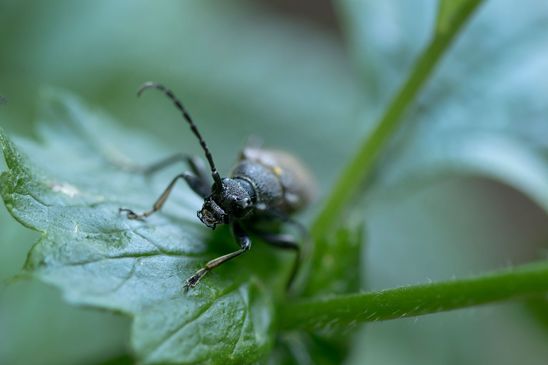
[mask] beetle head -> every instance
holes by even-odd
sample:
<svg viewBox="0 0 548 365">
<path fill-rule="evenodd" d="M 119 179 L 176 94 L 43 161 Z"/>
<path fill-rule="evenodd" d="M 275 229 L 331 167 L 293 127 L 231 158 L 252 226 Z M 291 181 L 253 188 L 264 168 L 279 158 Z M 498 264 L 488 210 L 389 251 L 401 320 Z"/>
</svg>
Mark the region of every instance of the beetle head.
<svg viewBox="0 0 548 365">
<path fill-rule="evenodd" d="M 231 218 L 241 219 L 249 213 L 252 207 L 252 200 L 248 192 L 235 179 L 225 178 L 220 185 L 214 184 L 211 195 L 205 200 L 202 208 L 198 213 L 199 219 L 206 225 L 211 228 L 215 228 L 216 224 L 228 224 Z"/>
</svg>

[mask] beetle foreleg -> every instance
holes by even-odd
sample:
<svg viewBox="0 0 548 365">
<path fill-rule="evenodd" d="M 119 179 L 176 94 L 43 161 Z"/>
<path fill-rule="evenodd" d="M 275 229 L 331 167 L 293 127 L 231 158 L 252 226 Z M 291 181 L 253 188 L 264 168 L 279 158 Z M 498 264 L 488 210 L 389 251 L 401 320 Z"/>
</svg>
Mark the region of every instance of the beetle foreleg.
<svg viewBox="0 0 548 365">
<path fill-rule="evenodd" d="M 119 208 L 119 212 L 126 212 L 129 219 L 142 219 L 147 217 L 160 210 L 169 196 L 178 179 L 182 178 L 187 180 L 187 174 L 181 174 L 172 179 L 172 180 L 160 196 L 153 205 L 152 209 L 139 214 L 136 213 L 130 209 L 124 208 Z"/>
<path fill-rule="evenodd" d="M 221 256 L 210 261 L 205 264 L 204 267 L 197 271 L 196 273 L 186 280 L 184 287 L 186 289 L 196 286 L 203 276 L 204 276 L 210 271 L 228 261 L 248 251 L 251 247 L 251 240 L 247 234 L 238 223 L 233 223 L 232 228 L 233 234 L 240 246 L 240 249 L 231 253 Z"/>
</svg>

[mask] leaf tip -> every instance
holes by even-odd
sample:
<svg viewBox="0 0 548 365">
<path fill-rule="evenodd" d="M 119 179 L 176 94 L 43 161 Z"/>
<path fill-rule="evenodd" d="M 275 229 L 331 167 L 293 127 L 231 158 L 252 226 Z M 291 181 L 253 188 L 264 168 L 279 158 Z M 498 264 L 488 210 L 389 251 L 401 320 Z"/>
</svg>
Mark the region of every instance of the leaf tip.
<svg viewBox="0 0 548 365">
<path fill-rule="evenodd" d="M 12 169 L 17 166 L 18 162 L 22 159 L 16 148 L 14 144 L 8 136 L 5 131 L 1 126 L 0 129 L 0 146 L 8 169 Z"/>
</svg>

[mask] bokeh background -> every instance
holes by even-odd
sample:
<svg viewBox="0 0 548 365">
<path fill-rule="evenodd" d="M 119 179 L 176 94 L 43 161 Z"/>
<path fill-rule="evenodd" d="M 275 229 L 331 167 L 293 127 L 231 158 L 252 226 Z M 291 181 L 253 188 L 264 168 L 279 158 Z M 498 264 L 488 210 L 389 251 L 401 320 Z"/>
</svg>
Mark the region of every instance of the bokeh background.
<svg viewBox="0 0 548 365">
<path fill-rule="evenodd" d="M 0 106 L 0 125 L 13 135 L 34 136 L 40 90 L 48 85 L 68 89 L 107 112 L 129 128 L 142 130 L 177 151 L 198 152 L 197 143 L 176 118 L 169 104 L 154 98 L 136 99 L 135 91 L 143 81 L 156 80 L 172 87 L 191 110 L 223 171 L 229 170 L 238 151 L 250 135 L 260 136 L 267 145 L 284 148 L 300 156 L 315 172 L 323 195 L 374 121 L 427 38 L 435 17 L 436 1 L 418 1 L 409 6 L 396 2 L 350 1 L 354 7 L 324 0 L 201 1 L 32 1 L 0 0 L 0 95 L 7 96 L 8 104 Z M 367 225 L 368 240 L 363 259 L 364 288 L 377 289 L 464 276 L 542 258 L 548 237 L 547 213 L 531 199 L 510 186 L 474 173 L 461 176 L 449 175 L 390 194 L 370 195 L 361 211 Z M 441 314 L 367 325 L 357 334 L 348 364 L 546 364 L 548 357 L 548 317 L 522 303 L 507 303 Z M 130 320 L 116 315 L 65 305 L 58 291 L 35 281 L 16 281 L 0 289 L 0 364 L 95 364 L 127 354 Z M 37 236 L 16 223 L 0 206 L 0 281 L 16 276 Z M 365 35 L 366 51 L 356 46 L 356 25 L 348 25 L 348 9 L 356 9 L 368 2 L 365 22 L 375 23 L 375 33 Z M 499 3 L 501 16 L 513 14 L 508 1 Z M 310 219 L 319 206 L 313 207 L 303 219 Z M 494 38 L 508 36 L 502 32 L 489 35 Z M 537 1 L 529 5 L 546 11 Z M 393 68 L 379 67 L 384 62 Z"/>
</svg>

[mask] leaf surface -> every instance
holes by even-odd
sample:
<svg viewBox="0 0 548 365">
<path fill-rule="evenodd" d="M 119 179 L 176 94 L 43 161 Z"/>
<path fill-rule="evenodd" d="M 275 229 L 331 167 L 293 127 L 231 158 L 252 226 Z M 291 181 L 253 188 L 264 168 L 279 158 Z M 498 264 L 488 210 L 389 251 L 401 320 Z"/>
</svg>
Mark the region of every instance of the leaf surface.
<svg viewBox="0 0 548 365">
<path fill-rule="evenodd" d="M 146 153 L 162 149 L 142 137 L 117 128 L 108 117 L 85 106 L 76 97 L 53 91 L 46 94 L 47 106 L 43 113 L 39 133 L 41 143 L 21 139 L 15 146 L 2 131 L 0 140 L 8 170 L 1 175 L 1 193 L 8 210 L 20 223 L 41 233 L 41 238 L 31 250 L 24 268 L 37 277 L 60 288 L 67 300 L 75 304 L 98 307 L 128 314 L 134 317 L 132 340 L 133 348 L 143 363 L 240 363 L 261 357 L 271 346 L 273 309 L 272 290 L 266 290 L 265 282 L 251 272 L 248 265 L 228 264 L 207 276 L 195 289 L 183 292 L 184 281 L 207 260 L 236 248 L 225 231 L 214 236 L 212 244 L 209 232 L 198 224 L 195 212 L 201 203 L 187 187 L 179 186 L 164 210 L 145 221 L 131 221 L 118 213 L 118 207 L 125 206 L 138 210 L 148 208 L 166 183 L 165 179 L 148 179 L 127 169 L 131 161 L 146 161 Z M 283 285 L 284 276 L 279 275 L 278 286 Z M 32 157 L 32 164 L 19 150 Z M 271 268 L 276 266 L 276 260 L 272 260 Z"/>
<path fill-rule="evenodd" d="M 531 1 L 526 7 L 510 1 L 487 2 L 481 6 L 447 54 L 423 92 L 419 95 L 406 115 L 403 129 L 395 138 L 376 171 L 375 192 L 392 191 L 392 188 L 413 188 L 429 180 L 454 175 L 480 175 L 495 179 L 518 189 L 548 211 L 548 125 L 546 121 L 548 106 L 545 96 L 548 90 L 548 57 L 546 45 L 548 41 L 547 4 L 541 1 Z M 454 14 L 458 14 L 471 1 L 440 1 L 437 18 L 428 2 L 421 2 L 411 5 L 404 2 L 390 1 L 381 4 L 365 1 L 342 1 L 342 5 L 350 22 L 349 28 L 355 53 L 364 66 L 363 72 L 368 98 L 380 111 L 384 108 L 393 90 L 405 77 L 410 65 L 431 34 L 443 34 L 454 21 Z"/>
</svg>

